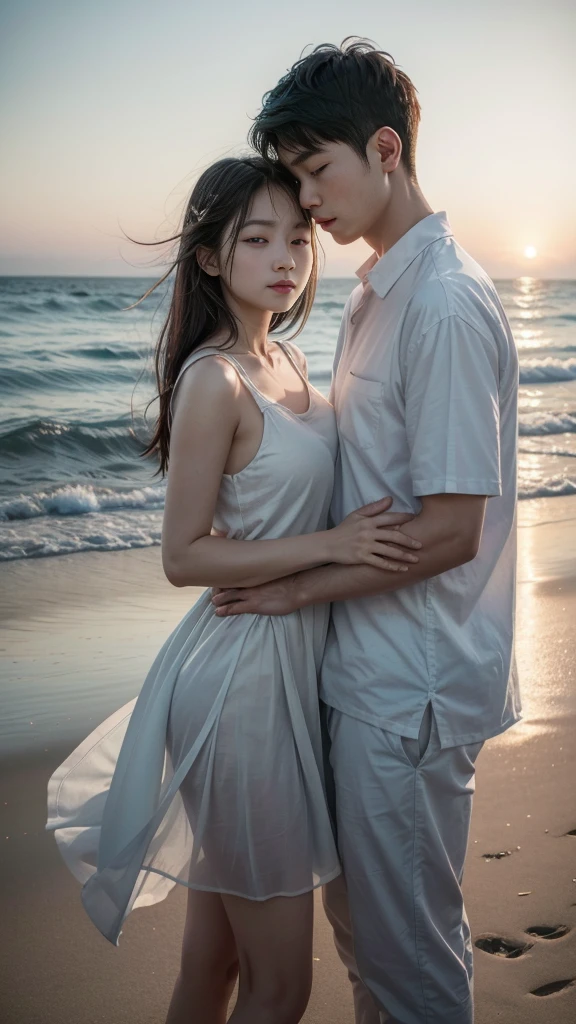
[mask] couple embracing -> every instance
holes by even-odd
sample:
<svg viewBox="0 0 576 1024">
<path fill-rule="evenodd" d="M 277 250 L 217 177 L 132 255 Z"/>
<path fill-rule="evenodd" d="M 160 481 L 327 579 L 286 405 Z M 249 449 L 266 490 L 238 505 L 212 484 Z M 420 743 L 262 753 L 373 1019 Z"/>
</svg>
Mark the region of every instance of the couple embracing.
<svg viewBox="0 0 576 1024">
<path fill-rule="evenodd" d="M 162 647 L 136 700 L 121 708 L 75 750 L 49 781 L 49 820 L 67 864 L 83 883 L 82 900 L 95 925 L 114 944 L 131 909 L 161 901 L 177 881 L 189 888 L 181 967 L 167 1017 L 168 1024 L 224 1024 L 236 977 L 240 977 L 233 1024 L 297 1024 L 306 1010 L 312 978 L 313 889 L 323 885 L 324 906 L 353 988 L 356 1024 L 472 1024 L 472 946 L 461 891 L 477 756 L 484 742 L 519 720 L 519 704 L 513 657 L 518 359 L 505 315 L 491 280 L 456 242 L 445 215 L 432 212 L 417 183 L 415 153 L 420 110 L 414 86 L 386 55 L 364 42 L 346 41 L 342 47 L 323 45 L 295 64 L 266 98 L 250 132 L 256 156 L 221 160 L 203 173 L 192 191 L 178 241 L 171 306 L 156 351 L 160 414 L 149 448 L 168 475 L 162 546 L 164 570 L 173 585 L 208 587 Z M 317 273 L 314 221 L 343 246 L 362 237 L 373 250 L 345 307 L 328 402 L 308 381 L 305 357 L 291 340 L 311 312 Z"/>
</svg>

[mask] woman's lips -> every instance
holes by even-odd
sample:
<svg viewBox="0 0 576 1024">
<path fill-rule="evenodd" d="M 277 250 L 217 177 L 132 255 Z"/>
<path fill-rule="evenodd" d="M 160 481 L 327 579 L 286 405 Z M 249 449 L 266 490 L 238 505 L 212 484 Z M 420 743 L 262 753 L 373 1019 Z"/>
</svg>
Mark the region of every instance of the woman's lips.
<svg viewBox="0 0 576 1024">
<path fill-rule="evenodd" d="M 286 294 L 292 291 L 296 287 L 295 283 L 291 282 L 279 282 L 281 283 L 269 286 L 274 290 L 280 294 Z"/>
</svg>

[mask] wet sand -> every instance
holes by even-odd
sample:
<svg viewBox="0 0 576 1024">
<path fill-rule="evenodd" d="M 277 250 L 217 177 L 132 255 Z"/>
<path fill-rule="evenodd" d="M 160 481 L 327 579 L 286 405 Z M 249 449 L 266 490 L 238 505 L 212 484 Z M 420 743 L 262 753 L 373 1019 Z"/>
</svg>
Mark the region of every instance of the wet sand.
<svg viewBox="0 0 576 1024">
<path fill-rule="evenodd" d="M 0 1017 L 8 1024 L 162 1024 L 176 974 L 186 894 L 177 886 L 162 905 L 135 912 L 126 923 L 119 948 L 112 947 L 96 931 L 81 908 L 78 885 L 61 862 L 53 836 L 44 832 L 46 781 L 51 772 L 89 729 L 136 693 L 159 646 L 196 597 L 190 590 L 174 590 L 162 576 L 158 549 L 82 555 L 9 563 L 0 568 L 1 659 L 3 708 L 0 735 L 1 964 Z M 520 505 L 517 648 L 525 710 L 524 722 L 486 745 L 478 761 L 477 787 L 465 883 L 466 898 L 475 944 L 477 1024 L 567 1024 L 576 1018 L 576 834 L 576 742 L 576 499 L 544 499 Z M 305 1024 L 353 1024 L 352 1006 L 346 976 L 334 952 L 329 928 L 318 905 L 314 956 L 315 984 Z"/>
</svg>

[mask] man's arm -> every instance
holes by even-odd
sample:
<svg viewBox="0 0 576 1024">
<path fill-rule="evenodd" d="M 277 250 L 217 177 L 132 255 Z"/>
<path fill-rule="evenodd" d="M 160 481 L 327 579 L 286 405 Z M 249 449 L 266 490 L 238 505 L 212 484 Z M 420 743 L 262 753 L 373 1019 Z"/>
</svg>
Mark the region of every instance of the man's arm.
<svg viewBox="0 0 576 1024">
<path fill-rule="evenodd" d="M 297 608 L 312 604 L 330 602 L 390 592 L 433 577 L 472 560 L 477 554 L 481 537 L 486 501 L 485 496 L 451 494 L 428 495 L 422 499 L 422 511 L 413 521 L 401 530 L 422 543 L 417 564 L 408 564 L 402 575 L 365 566 L 352 566 L 344 567 L 334 564 L 319 567 L 296 575 L 293 579 L 297 597 Z"/>
<path fill-rule="evenodd" d="M 477 553 L 481 538 L 486 502 L 486 496 L 455 494 L 439 494 L 422 497 L 422 513 L 400 530 L 421 543 L 423 547 L 418 551 L 419 563 L 407 564 L 403 573 L 377 569 L 370 566 L 344 566 L 333 564 L 317 567 L 256 588 L 223 591 L 214 595 L 213 600 L 219 616 L 250 613 L 257 614 L 287 614 L 301 607 L 390 592 L 433 577 L 472 560 Z"/>
</svg>

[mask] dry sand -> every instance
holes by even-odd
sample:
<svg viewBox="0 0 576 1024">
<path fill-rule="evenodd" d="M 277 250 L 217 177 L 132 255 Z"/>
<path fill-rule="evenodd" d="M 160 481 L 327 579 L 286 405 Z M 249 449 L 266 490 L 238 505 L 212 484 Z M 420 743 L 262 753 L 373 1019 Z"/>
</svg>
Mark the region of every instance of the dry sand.
<svg viewBox="0 0 576 1024">
<path fill-rule="evenodd" d="M 97 722 L 136 693 L 157 648 L 195 598 L 190 590 L 173 590 L 162 576 L 158 548 L 132 552 L 80 555 L 5 564 L 1 571 L 2 670 L 4 703 L 2 722 L 0 870 L 2 918 L 0 1011 L 4 1024 L 162 1024 L 177 968 L 186 892 L 178 886 L 160 906 L 135 912 L 126 923 L 119 949 L 110 946 L 95 930 L 81 908 L 78 885 L 61 862 L 53 836 L 44 832 L 46 780 L 69 751 Z M 476 1024 L 568 1024 L 576 1019 L 576 974 L 576 848 L 575 745 L 576 615 L 576 499 L 526 502 L 521 507 L 518 607 L 518 652 L 525 706 L 525 722 L 485 746 L 478 763 L 477 788 L 465 884 L 468 910 L 474 938 L 498 953 L 476 948 Z M 330 933 L 319 905 L 316 924 L 314 993 L 304 1020 L 308 1024 L 353 1024 L 347 979 L 333 949 Z M 505 940 L 519 956 L 505 957 L 500 940 Z M 533 992 L 562 983 L 560 990 L 538 995 Z M 530 935 L 539 929 L 553 934 Z"/>
</svg>

